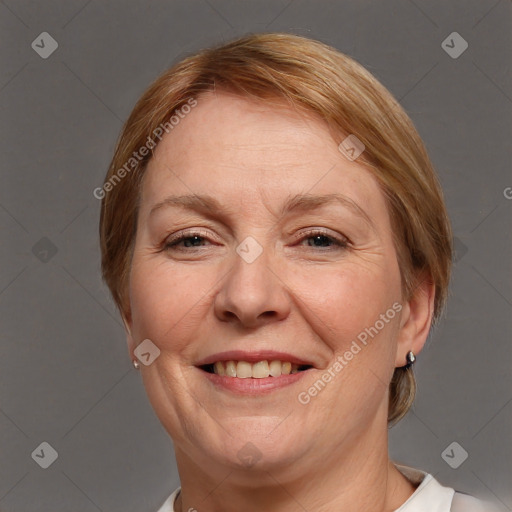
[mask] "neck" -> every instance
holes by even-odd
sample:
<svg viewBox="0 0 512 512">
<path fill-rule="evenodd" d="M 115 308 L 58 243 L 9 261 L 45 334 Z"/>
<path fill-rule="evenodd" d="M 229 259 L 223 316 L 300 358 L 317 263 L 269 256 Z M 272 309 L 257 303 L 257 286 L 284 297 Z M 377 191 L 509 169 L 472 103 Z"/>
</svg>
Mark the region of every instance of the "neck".
<svg viewBox="0 0 512 512">
<path fill-rule="evenodd" d="M 285 467 L 241 470 L 215 465 L 211 460 L 197 464 L 177 445 L 175 449 L 181 483 L 181 491 L 175 506 L 176 512 L 194 511 L 209 512 L 219 511 L 232 512 L 243 510 L 253 512 L 264 510 L 274 512 L 295 512 L 299 510 L 311 510 L 357 512 L 368 510 L 383 512 L 392 512 L 399 508 L 416 489 L 396 468 L 389 459 L 387 427 L 375 422 L 369 429 L 355 438 L 347 439 L 338 446 L 317 454 L 304 457 Z"/>
</svg>

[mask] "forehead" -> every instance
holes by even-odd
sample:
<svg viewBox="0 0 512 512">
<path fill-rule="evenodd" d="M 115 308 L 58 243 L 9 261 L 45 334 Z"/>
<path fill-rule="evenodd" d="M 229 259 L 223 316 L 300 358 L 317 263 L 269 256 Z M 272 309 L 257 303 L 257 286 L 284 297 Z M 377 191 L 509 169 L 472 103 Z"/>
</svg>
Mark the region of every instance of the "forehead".
<svg viewBox="0 0 512 512">
<path fill-rule="evenodd" d="M 171 132 L 163 137 L 148 165 L 144 179 L 142 206 L 144 210 L 170 194 L 208 194 L 241 206 L 259 202 L 263 196 L 277 204 L 285 196 L 303 193 L 314 194 L 343 193 L 364 207 L 370 217 L 387 213 L 384 198 L 376 180 L 368 170 L 356 161 L 349 161 L 338 150 L 339 141 L 334 140 L 326 124 L 313 114 L 308 114 L 276 101 L 257 101 L 222 92 L 204 94 L 197 99 L 198 104 Z"/>
</svg>

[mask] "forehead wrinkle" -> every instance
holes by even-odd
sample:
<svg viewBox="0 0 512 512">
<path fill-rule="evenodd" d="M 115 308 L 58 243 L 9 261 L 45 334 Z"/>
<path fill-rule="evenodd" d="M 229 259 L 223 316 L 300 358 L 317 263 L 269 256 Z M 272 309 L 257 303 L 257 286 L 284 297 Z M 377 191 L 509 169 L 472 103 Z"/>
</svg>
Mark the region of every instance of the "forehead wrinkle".
<svg viewBox="0 0 512 512">
<path fill-rule="evenodd" d="M 265 189 L 259 189 L 262 196 L 262 203 L 267 210 L 275 217 L 283 217 L 292 212 L 309 212 L 337 202 L 365 221 L 371 228 L 375 230 L 375 226 L 372 220 L 365 211 L 350 198 L 342 194 L 337 193 L 317 195 L 305 194 L 289 195 L 276 213 L 265 201 Z M 209 217 L 234 218 L 238 216 L 238 212 L 232 207 L 222 203 L 217 199 L 210 195 L 187 194 L 178 196 L 169 196 L 160 201 L 153 206 L 150 211 L 150 216 L 159 210 L 166 207 L 176 207 L 197 212 Z"/>
</svg>

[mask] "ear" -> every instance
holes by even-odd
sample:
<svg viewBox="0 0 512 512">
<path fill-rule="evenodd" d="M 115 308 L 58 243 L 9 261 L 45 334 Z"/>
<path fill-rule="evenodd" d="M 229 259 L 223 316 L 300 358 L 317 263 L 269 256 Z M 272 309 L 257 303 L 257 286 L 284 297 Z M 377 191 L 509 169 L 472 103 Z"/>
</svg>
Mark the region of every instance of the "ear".
<svg viewBox="0 0 512 512">
<path fill-rule="evenodd" d="M 434 308 L 435 286 L 430 276 L 421 275 L 419 282 L 408 301 L 404 305 L 402 312 L 398 337 L 395 367 L 401 367 L 407 365 L 406 354 L 411 350 L 416 356 L 421 352 L 428 336 L 431 326 Z"/>
</svg>

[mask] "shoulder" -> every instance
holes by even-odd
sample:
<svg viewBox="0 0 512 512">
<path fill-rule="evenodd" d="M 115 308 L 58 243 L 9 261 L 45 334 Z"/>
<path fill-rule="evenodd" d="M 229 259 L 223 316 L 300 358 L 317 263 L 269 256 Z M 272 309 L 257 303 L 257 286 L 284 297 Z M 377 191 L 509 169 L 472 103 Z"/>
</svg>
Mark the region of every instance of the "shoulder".
<svg viewBox="0 0 512 512">
<path fill-rule="evenodd" d="M 174 512 L 174 504 L 177 497 L 180 491 L 181 487 L 178 487 L 165 501 L 156 512 Z"/>
<path fill-rule="evenodd" d="M 429 512 L 434 509 L 439 512 L 497 512 L 497 508 L 493 508 L 492 504 L 482 501 L 473 496 L 457 491 L 450 487 L 444 486 L 431 474 L 418 469 L 402 465 L 395 464 L 398 470 L 410 481 L 417 487 L 415 491 L 403 505 L 394 512 Z"/>
<path fill-rule="evenodd" d="M 453 488 L 446 487 L 442 485 L 430 474 L 421 470 L 407 466 L 401 465 L 395 463 L 396 468 L 416 487 L 414 493 L 394 512 L 429 512 L 433 510 L 437 512 L 450 512 L 451 503 L 455 492 Z"/>
<path fill-rule="evenodd" d="M 454 494 L 451 507 L 450 512 L 498 512 L 497 506 L 489 502 L 484 501 L 480 500 L 473 496 L 460 492 L 456 491 Z"/>
</svg>

